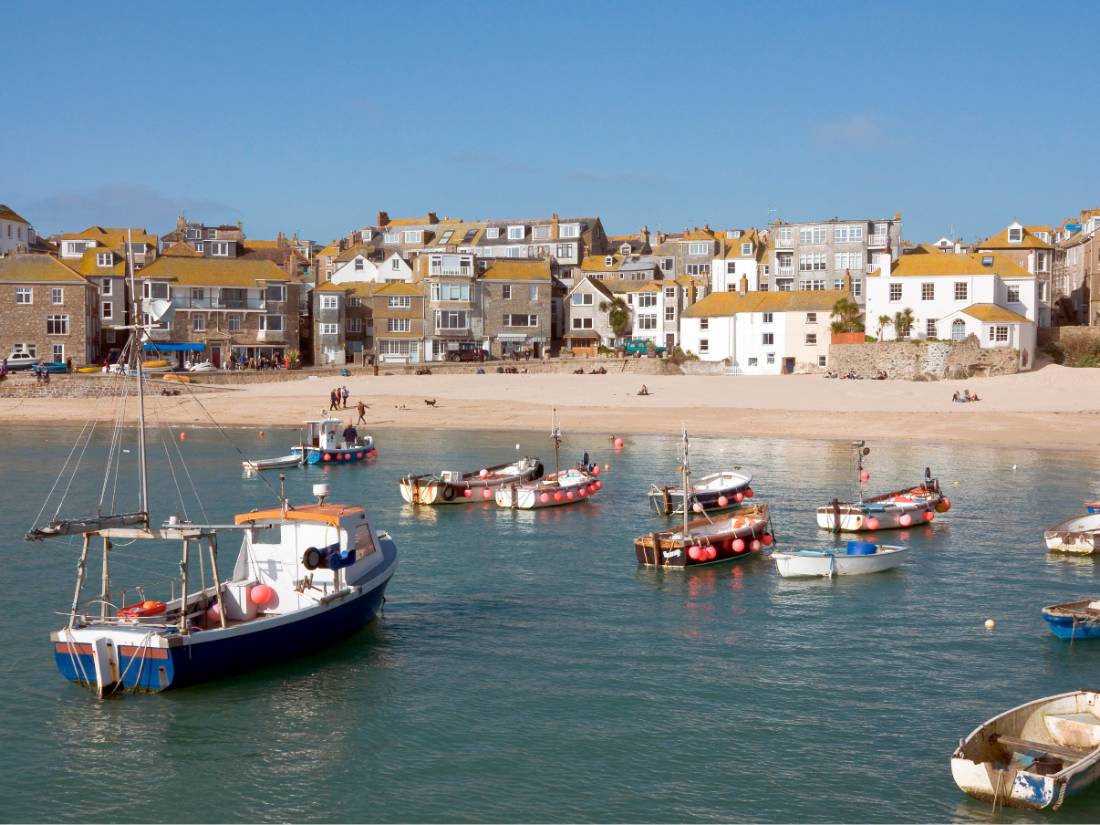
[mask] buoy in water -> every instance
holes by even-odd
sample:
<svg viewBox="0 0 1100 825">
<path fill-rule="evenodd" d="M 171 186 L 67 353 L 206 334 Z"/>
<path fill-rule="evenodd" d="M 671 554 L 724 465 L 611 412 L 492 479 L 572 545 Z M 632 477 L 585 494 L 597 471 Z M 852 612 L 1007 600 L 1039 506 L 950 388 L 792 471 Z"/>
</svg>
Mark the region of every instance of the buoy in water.
<svg viewBox="0 0 1100 825">
<path fill-rule="evenodd" d="M 598 476 L 600 472 L 600 466 L 597 464 L 595 464 L 592 469 L 592 473 L 594 476 Z"/>
<path fill-rule="evenodd" d="M 610 470 L 610 466 L 609 464 L 605 464 L 603 469 L 605 470 L 603 471 L 608 471 Z"/>
<path fill-rule="evenodd" d="M 622 449 L 624 445 L 624 442 L 622 438 L 616 438 L 614 442 L 615 449 Z"/>
<path fill-rule="evenodd" d="M 995 619 L 989 618 L 985 620 L 984 625 L 987 630 L 992 630 L 996 628 L 996 624 Z"/>
<path fill-rule="evenodd" d="M 179 434 L 179 440 L 182 441 L 186 441 L 187 437 L 186 431 L 185 433 L 181 431 Z"/>
<path fill-rule="evenodd" d="M 924 511 L 923 518 L 926 523 L 930 523 L 935 519 L 935 514 L 932 510 Z"/>
<path fill-rule="evenodd" d="M 761 542 L 766 546 L 771 546 L 774 541 L 774 537 L 769 533 L 765 533 L 762 537 Z"/>
</svg>

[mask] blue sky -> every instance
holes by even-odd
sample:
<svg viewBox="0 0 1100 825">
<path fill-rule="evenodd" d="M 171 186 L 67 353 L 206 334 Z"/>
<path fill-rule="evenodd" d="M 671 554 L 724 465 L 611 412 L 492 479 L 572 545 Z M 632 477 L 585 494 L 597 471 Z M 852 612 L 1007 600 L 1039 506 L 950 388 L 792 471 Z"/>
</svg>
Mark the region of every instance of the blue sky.
<svg viewBox="0 0 1100 825">
<path fill-rule="evenodd" d="M 660 227 L 761 225 L 776 215 L 788 220 L 904 214 L 906 238 L 926 242 L 950 231 L 969 239 L 992 233 L 1017 217 L 1026 223 L 1053 223 L 1100 202 L 1100 128 L 1094 43 L 1100 4 L 920 3 L 589 3 L 581 2 L 481 3 L 233 2 L 61 4 L 18 0 L 4 7 L 6 81 L 0 88 L 0 197 L 47 234 L 97 224 L 136 224 L 167 232 L 180 210 L 204 222 L 241 220 L 251 238 L 295 231 L 323 242 L 372 221 L 379 208 L 397 217 L 428 212 L 470 219 L 597 213 L 612 233 Z"/>
</svg>

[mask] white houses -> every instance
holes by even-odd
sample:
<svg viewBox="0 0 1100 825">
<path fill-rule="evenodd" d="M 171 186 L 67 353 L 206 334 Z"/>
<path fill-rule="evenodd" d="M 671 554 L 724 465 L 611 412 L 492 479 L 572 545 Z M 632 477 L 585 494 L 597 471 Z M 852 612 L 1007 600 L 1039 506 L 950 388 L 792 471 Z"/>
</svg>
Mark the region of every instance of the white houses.
<svg viewBox="0 0 1100 825">
<path fill-rule="evenodd" d="M 880 334 L 884 341 L 900 337 L 893 321 L 880 323 L 882 315 L 891 319 L 909 309 L 912 314 L 912 326 L 905 337 L 912 339 L 962 340 L 973 333 L 983 348 L 1006 347 L 1019 350 L 1021 367 L 1028 368 L 1033 364 L 1036 344 L 1036 324 L 1039 305 L 1036 277 L 1003 255 L 988 253 L 954 254 L 923 251 L 905 255 L 891 265 L 885 255 L 881 256 L 878 269 L 867 277 L 865 326 L 870 334 Z"/>
<path fill-rule="evenodd" d="M 836 302 L 852 296 L 844 290 L 819 290 L 813 291 L 762 292 L 758 291 L 715 292 L 687 308 L 680 319 L 682 348 L 705 361 L 729 360 L 735 372 L 750 374 L 780 374 L 827 366 L 831 332 L 831 311 Z"/>
<path fill-rule="evenodd" d="M 27 250 L 35 241 L 34 231 L 28 221 L 27 221 L 8 206 L 0 203 L 0 255 L 8 254 Z"/>
<path fill-rule="evenodd" d="M 338 284 L 366 282 L 377 283 L 398 282 L 409 283 L 413 281 L 413 270 L 407 261 L 397 252 L 392 253 L 380 263 L 375 263 L 370 260 L 366 248 L 360 247 L 346 253 L 346 260 L 340 261 L 332 274 L 331 281 Z"/>
<path fill-rule="evenodd" d="M 718 255 L 713 261 L 710 276 L 710 292 L 734 291 L 740 289 L 742 277 L 747 278 L 747 288 L 754 291 L 759 289 L 760 276 L 767 271 L 766 251 L 766 241 L 756 229 L 742 230 L 732 230 L 726 233 L 726 242 L 720 246 Z"/>
</svg>

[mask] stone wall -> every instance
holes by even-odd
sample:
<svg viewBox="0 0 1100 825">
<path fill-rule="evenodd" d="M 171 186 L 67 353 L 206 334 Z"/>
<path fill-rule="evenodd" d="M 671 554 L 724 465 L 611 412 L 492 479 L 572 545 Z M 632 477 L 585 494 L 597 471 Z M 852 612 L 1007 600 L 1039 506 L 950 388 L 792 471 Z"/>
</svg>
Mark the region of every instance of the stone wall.
<svg viewBox="0 0 1100 825">
<path fill-rule="evenodd" d="M 891 378 L 914 380 L 937 380 L 947 378 L 963 378 L 981 375 L 998 375 L 1018 372 L 1019 352 L 1010 348 L 982 349 L 976 337 L 971 336 L 960 342 L 893 341 L 856 344 L 834 344 L 830 346 L 830 368 L 840 374 L 852 372 L 861 377 L 871 378 L 883 371 Z"/>
<path fill-rule="evenodd" d="M 130 378 L 123 382 L 108 377 L 53 374 L 49 384 L 38 384 L 28 372 L 21 372 L 15 375 L 11 374 L 0 384 L 0 399 L 45 398 L 95 398 L 122 395 L 124 385 L 128 395 L 136 399 L 136 386 Z M 150 379 L 145 382 L 145 395 L 160 395 L 162 390 L 179 391 L 181 396 L 189 395 L 193 389 L 194 393 L 210 392 L 217 388 L 181 384 L 177 382 Z"/>
</svg>

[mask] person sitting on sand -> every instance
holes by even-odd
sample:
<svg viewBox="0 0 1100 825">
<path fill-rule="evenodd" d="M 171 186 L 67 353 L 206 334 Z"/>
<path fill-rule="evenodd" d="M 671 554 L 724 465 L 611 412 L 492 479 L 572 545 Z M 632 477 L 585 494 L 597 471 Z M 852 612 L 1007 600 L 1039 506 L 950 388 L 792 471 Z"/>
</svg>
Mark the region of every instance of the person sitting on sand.
<svg viewBox="0 0 1100 825">
<path fill-rule="evenodd" d="M 968 402 L 972 401 L 972 397 L 969 389 L 964 389 L 962 399 L 964 402 Z"/>
<path fill-rule="evenodd" d="M 972 394 L 970 399 L 972 402 L 976 402 L 980 400 L 976 392 Z"/>
<path fill-rule="evenodd" d="M 637 394 L 640 396 L 648 396 L 649 392 L 647 387 L 644 383 L 641 388 Z"/>
<path fill-rule="evenodd" d="M 956 390 L 953 395 L 952 400 L 955 403 L 959 403 L 961 400 L 959 392 Z"/>
</svg>

